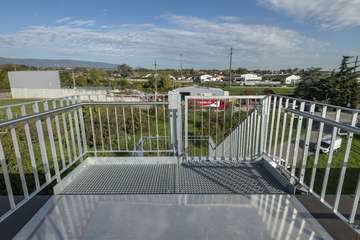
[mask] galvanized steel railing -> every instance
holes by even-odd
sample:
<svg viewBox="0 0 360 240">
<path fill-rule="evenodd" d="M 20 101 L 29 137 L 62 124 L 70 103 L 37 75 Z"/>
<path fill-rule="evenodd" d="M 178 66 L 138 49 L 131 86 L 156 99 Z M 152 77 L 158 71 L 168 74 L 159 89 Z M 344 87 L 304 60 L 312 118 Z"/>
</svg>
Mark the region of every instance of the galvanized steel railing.
<svg viewBox="0 0 360 240">
<path fill-rule="evenodd" d="M 228 160 L 232 161 L 245 160 L 249 160 L 254 158 L 262 153 L 261 139 L 262 129 L 265 123 L 260 113 L 262 110 L 264 96 L 213 96 L 209 97 L 203 96 L 189 96 L 185 98 L 185 118 L 184 122 L 185 140 L 185 161 L 200 160 Z"/>
<path fill-rule="evenodd" d="M 1 107 L 0 112 L 2 119 L 7 118 L 0 122 L 0 158 L 3 182 L 1 190 L 1 195 L 6 196 L 9 201 L 9 207 L 7 211 L 1 213 L 0 222 L 55 180 L 59 182 L 62 174 L 71 166 L 83 158 L 87 150 L 86 136 L 81 105 L 78 97 L 69 97 L 61 99 L 38 101 Z"/>
<path fill-rule="evenodd" d="M 87 153 L 97 155 L 103 154 L 143 156 L 183 155 L 185 161 L 213 160 L 218 161 L 230 161 L 253 160 L 264 157 L 280 170 L 299 189 L 314 195 L 343 220 L 353 225 L 358 223 L 356 216 L 360 194 L 360 141 L 358 124 L 358 110 L 340 107 L 299 99 L 273 95 L 269 96 L 255 96 L 185 97 L 184 120 L 182 118 L 180 97 L 173 93 L 168 96 L 125 97 L 85 96 L 32 102 L 0 107 L 0 159 L 3 178 L 2 195 L 9 199 L 9 210 L 1 213 L 0 222 L 55 180 L 60 181 L 63 173 L 73 165 L 81 161 Z M 351 202 L 351 211 L 346 211 L 343 205 Z M 339 138 L 347 142 L 339 147 Z M 325 139 L 329 144 L 324 147 Z"/>
<path fill-rule="evenodd" d="M 351 224 L 360 224 L 355 222 L 360 194 L 360 135 L 358 114 L 360 110 L 341 107 L 294 98 L 272 95 L 266 98 L 265 102 L 267 111 L 266 115 L 267 121 L 264 155 L 276 162 L 281 169 L 289 178 L 293 184 L 297 184 L 302 191 L 308 192 L 315 196 L 343 220 Z M 351 210 L 346 209 L 351 205 Z"/>
<path fill-rule="evenodd" d="M 2 177 L 0 183 L 1 195 L 7 198 L 9 203 L 8 209 L 0 213 L 0 222 L 2 221 L 31 198 L 50 185 L 53 181 L 60 182 L 63 173 L 73 165 L 83 160 L 85 155 L 90 154 L 98 155 L 102 154 L 123 155 L 170 155 L 175 153 L 173 141 L 170 137 L 170 120 L 168 110 L 167 95 L 159 95 L 153 96 L 147 95 L 142 97 L 128 96 L 77 96 L 51 100 L 36 101 L 0 107 L 0 157 Z"/>
</svg>

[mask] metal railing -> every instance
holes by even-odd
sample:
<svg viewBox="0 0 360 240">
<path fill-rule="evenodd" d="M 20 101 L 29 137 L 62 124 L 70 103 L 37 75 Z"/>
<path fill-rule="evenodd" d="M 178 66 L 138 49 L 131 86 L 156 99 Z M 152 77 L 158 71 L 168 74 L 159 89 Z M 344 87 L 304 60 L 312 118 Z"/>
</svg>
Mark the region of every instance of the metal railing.
<svg viewBox="0 0 360 240">
<path fill-rule="evenodd" d="M 0 186 L 1 196 L 8 199 L 8 208 L 2 207 L 0 214 L 0 222 L 24 204 L 31 198 L 42 191 L 54 181 L 60 182 L 63 174 L 72 166 L 83 160 L 88 154 L 99 155 L 109 154 L 117 156 L 130 155 L 134 156 L 145 155 L 153 156 L 168 155 L 174 155 L 175 151 L 171 135 L 168 104 L 166 95 L 160 95 L 152 96 L 148 95 L 139 99 L 132 96 L 111 97 L 105 96 L 77 96 L 58 99 L 35 101 L 5 106 L 0 107 L 0 148 L 1 176 Z"/>
<path fill-rule="evenodd" d="M 65 172 L 72 166 L 83 160 L 87 154 L 125 156 L 123 155 L 146 156 L 175 155 L 186 161 L 248 161 L 265 158 L 282 173 L 299 189 L 315 196 L 343 220 L 352 225 L 360 224 L 356 218 L 360 194 L 360 130 L 358 126 L 358 115 L 360 110 L 346 108 L 293 98 L 274 95 L 266 96 L 232 96 L 200 97 L 186 96 L 184 104 L 184 120 L 182 116 L 182 107 L 179 95 L 170 92 L 168 96 L 149 96 L 134 100 L 134 96 L 117 98 L 105 96 L 77 96 L 51 100 L 37 101 L 0 107 L 0 156 L 2 180 L 1 195 L 7 198 L 9 203 L 8 210 L 1 212 L 0 222 L 54 181 L 59 182 Z M 350 212 L 344 205 L 351 206 Z"/>
<path fill-rule="evenodd" d="M 272 95 L 265 100 L 267 111 L 267 122 L 264 154 L 269 160 L 277 162 L 278 166 L 300 190 L 311 193 L 343 220 L 353 225 L 358 225 L 360 222 L 355 222 L 360 194 L 360 177 L 359 173 L 360 159 L 360 130 L 357 126 L 359 110 L 335 106 L 301 99 Z"/>
<path fill-rule="evenodd" d="M 185 160 L 189 161 L 194 160 L 228 160 L 232 161 L 241 160 L 249 160 L 262 153 L 260 144 L 261 130 L 264 126 L 264 120 L 261 114 L 264 96 L 213 96 L 209 97 L 203 96 L 189 96 L 185 98 L 185 118 L 184 122 L 185 140 Z"/>
<path fill-rule="evenodd" d="M 61 99 L 38 101 L 1 107 L 1 113 L 6 115 L 7 120 L 0 122 L 0 158 L 3 182 L 1 190 L 1 195 L 5 195 L 8 199 L 9 203 L 9 209 L 1 213 L 0 222 L 55 180 L 59 182 L 62 174 L 74 164 L 83 159 L 87 149 L 85 136 L 86 136 L 81 105 L 78 97 L 69 97 Z"/>
</svg>

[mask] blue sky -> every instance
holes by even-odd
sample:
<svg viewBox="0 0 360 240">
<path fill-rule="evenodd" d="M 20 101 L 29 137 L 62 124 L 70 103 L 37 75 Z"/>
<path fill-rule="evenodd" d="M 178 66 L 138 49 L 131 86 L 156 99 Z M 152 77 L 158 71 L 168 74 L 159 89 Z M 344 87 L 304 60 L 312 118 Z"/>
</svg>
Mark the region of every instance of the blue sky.
<svg viewBox="0 0 360 240">
<path fill-rule="evenodd" d="M 113 0 L 93 1 L 86 0 L 68 1 L 13 1 L 2 2 L 2 13 L 0 17 L 0 57 L 31 58 L 71 59 L 109 62 L 118 64 L 127 63 L 134 67 L 151 67 L 153 60 L 157 59 L 161 67 L 179 67 L 182 60 L 184 67 L 203 68 L 226 68 L 228 64 L 229 48 L 234 48 L 234 66 L 239 67 L 277 69 L 281 68 L 318 66 L 328 69 L 336 67 L 342 55 L 358 55 L 360 51 L 360 0 L 249 0 L 237 1 L 191 0 L 173 1 L 156 0 L 150 1 L 117 1 Z"/>
</svg>

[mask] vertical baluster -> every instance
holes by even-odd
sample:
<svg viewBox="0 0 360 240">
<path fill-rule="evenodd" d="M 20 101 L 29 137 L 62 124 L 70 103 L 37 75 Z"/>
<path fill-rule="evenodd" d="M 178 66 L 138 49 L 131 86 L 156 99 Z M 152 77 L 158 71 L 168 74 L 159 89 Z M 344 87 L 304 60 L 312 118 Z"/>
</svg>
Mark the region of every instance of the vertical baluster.
<svg viewBox="0 0 360 240">
<path fill-rule="evenodd" d="M 77 160 L 76 145 L 75 140 L 75 136 L 73 123 L 72 116 L 72 111 L 71 109 L 68 113 L 68 117 L 70 129 L 71 142 L 72 144 L 73 156 L 74 156 L 72 160 L 74 161 Z M 70 101 L 68 97 L 66 100 L 66 104 L 69 106 L 70 105 Z"/>
<path fill-rule="evenodd" d="M 135 130 L 134 115 L 133 108 L 132 105 L 130 109 L 131 111 L 132 128 L 133 138 L 133 149 L 136 150 L 136 137 Z"/>
<path fill-rule="evenodd" d="M 11 210 L 12 209 L 14 209 L 16 205 L 14 199 L 11 183 L 9 175 L 7 166 L 6 159 L 3 148 L 1 140 L 1 137 L 0 140 L 0 158 L 2 173 L 4 180 L 7 194 Z"/>
<path fill-rule="evenodd" d="M 83 113 L 82 106 L 80 106 L 78 112 L 79 110 L 79 118 L 81 134 L 82 143 L 83 149 L 82 148 L 84 154 L 85 153 L 87 152 L 87 146 L 86 133 L 85 129 Z M 80 104 L 81 102 L 80 96 L 77 96 L 77 103 Z"/>
<path fill-rule="evenodd" d="M 70 164 L 72 161 L 71 150 L 69 138 L 68 133 L 67 123 L 66 118 L 64 110 L 61 114 L 62 118 L 63 125 L 65 138 L 65 142 L 68 156 L 68 160 Z M 60 107 L 64 107 L 64 103 L 62 98 L 60 101 Z"/>
<path fill-rule="evenodd" d="M 109 113 L 109 109 L 107 106 L 105 110 L 106 111 L 107 125 L 108 131 L 108 135 L 109 143 L 110 151 L 112 151 L 113 150 L 112 145 L 112 138 L 111 129 L 110 120 Z M 106 95 L 106 101 L 108 101 L 108 97 Z"/>
<path fill-rule="evenodd" d="M 216 129 L 215 134 L 215 143 L 216 141 L 215 146 L 216 146 L 215 149 L 214 159 L 215 161 L 217 157 L 218 143 L 218 122 L 219 116 L 218 111 L 219 113 L 219 108 L 221 104 L 220 100 L 216 100 L 217 102 L 216 116 L 216 120 L 215 129 Z"/>
<path fill-rule="evenodd" d="M 37 168 L 35 157 L 32 140 L 31 139 L 31 135 L 29 125 L 27 121 L 24 123 L 24 127 L 26 138 L 29 154 L 31 163 L 32 171 L 34 177 L 36 190 L 39 190 L 40 186 Z M 21 108 L 22 117 L 27 115 L 25 105 L 22 105 Z"/>
<path fill-rule="evenodd" d="M 128 143 L 127 128 L 126 123 L 125 110 L 123 105 L 122 110 L 123 119 L 124 133 L 126 148 L 126 150 L 129 151 Z"/>
<path fill-rule="evenodd" d="M 155 105 L 155 117 L 156 131 L 156 135 L 157 143 L 156 141 L 157 147 L 157 156 L 159 156 L 159 131 L 158 120 L 158 116 L 157 105 Z"/>
<path fill-rule="evenodd" d="M 303 116 L 299 115 L 298 118 L 296 134 L 294 150 L 293 158 L 292 163 L 291 176 L 292 178 L 291 180 L 294 184 L 296 174 L 296 170 L 298 159 L 298 154 L 300 141 L 302 125 L 303 120 Z M 306 102 L 301 102 L 300 107 L 300 111 L 302 112 L 304 111 L 305 103 Z"/>
<path fill-rule="evenodd" d="M 277 97 L 275 96 L 273 96 L 274 100 L 273 101 L 273 106 L 271 122 L 270 133 L 268 147 L 268 154 L 270 157 L 271 153 L 272 144 L 273 134 L 275 118 L 276 108 L 277 101 Z"/>
<path fill-rule="evenodd" d="M 118 151 L 120 151 L 120 134 L 119 130 L 118 115 L 117 108 L 119 107 L 115 106 L 114 109 L 115 120 L 116 130 L 116 135 L 117 141 Z"/>
<path fill-rule="evenodd" d="M 320 201 L 323 202 L 325 201 L 325 197 L 328 181 L 331 165 L 334 152 L 334 146 L 337 136 L 337 132 L 338 128 L 337 127 L 333 127 L 332 135 L 331 140 L 330 149 L 329 151 L 327 163 L 323 180 L 323 183 L 320 197 Z M 341 109 L 337 109 L 336 112 L 335 121 L 338 122 L 339 122 L 340 119 Z"/>
<path fill-rule="evenodd" d="M 344 158 L 342 164 L 340 175 L 337 188 L 335 201 L 333 209 L 335 213 L 336 211 L 337 213 L 339 203 L 340 201 L 341 194 L 347 168 L 349 158 L 351 150 L 353 137 L 354 133 L 352 132 L 348 132 L 347 137 L 348 140 L 347 143 L 345 151 Z M 358 112 L 354 112 L 352 115 L 352 117 L 351 126 L 355 126 L 358 116 Z"/>
<path fill-rule="evenodd" d="M 275 139 L 274 148 L 273 157 L 275 158 L 277 154 L 278 137 L 279 133 L 280 121 L 281 116 L 282 104 L 283 99 L 281 96 L 279 99 L 278 107 L 277 118 L 275 134 Z"/>
<path fill-rule="evenodd" d="M 223 122 L 223 129 L 222 144 L 222 148 L 223 154 L 222 158 L 224 161 L 226 157 L 225 156 L 225 144 L 226 128 L 226 105 L 227 103 L 225 99 L 224 101 L 224 107 Z"/>
<path fill-rule="evenodd" d="M 150 106 L 147 106 L 147 120 L 148 130 L 149 146 L 149 150 L 152 151 L 152 141 L 151 136 L 150 121 L 150 115 L 149 110 Z"/>
<path fill-rule="evenodd" d="M 197 103 L 195 99 L 193 99 L 192 102 L 193 106 L 192 104 L 193 116 L 193 160 L 195 155 L 196 157 L 196 149 L 197 151 L 196 144 L 196 105 Z"/>
<path fill-rule="evenodd" d="M 82 144 L 80 132 L 79 123 L 78 113 L 77 110 L 75 110 L 73 111 L 74 115 L 74 119 L 76 135 L 78 148 L 78 157 L 81 157 L 81 161 L 83 160 L 82 153 L 83 153 L 83 149 Z M 76 99 L 77 98 L 73 97 L 72 102 L 72 104 L 76 104 Z"/>
<path fill-rule="evenodd" d="M 61 181 L 59 168 L 57 160 L 57 155 L 54 138 L 53 134 L 52 125 L 50 117 L 50 115 L 49 114 L 46 118 L 47 130 L 49 138 L 50 143 L 51 153 L 53 161 L 55 173 L 55 176 L 58 183 Z M 44 106 L 44 110 L 47 111 L 49 110 L 48 103 L 46 100 L 43 104 Z"/>
<path fill-rule="evenodd" d="M 288 162 L 289 158 L 290 150 L 292 139 L 292 134 L 294 121 L 295 115 L 294 113 L 291 113 L 291 117 L 290 121 L 289 130 L 287 146 L 285 161 L 285 168 L 289 167 L 288 166 Z M 296 107 L 296 100 L 293 100 L 292 105 L 292 109 L 295 109 Z"/>
<path fill-rule="evenodd" d="M 185 97 L 185 118 L 184 122 L 185 134 L 185 142 L 184 146 L 185 152 L 185 159 L 188 160 L 188 153 L 189 155 L 188 150 L 188 109 L 189 111 L 188 106 L 188 97 Z"/>
<path fill-rule="evenodd" d="M 142 123 L 142 117 L 141 106 L 139 106 L 139 113 L 140 129 L 140 133 L 141 149 L 143 152 L 144 148 L 144 142 L 145 142 L 143 138 L 143 134 Z"/>
<path fill-rule="evenodd" d="M 268 136 L 268 130 L 270 126 L 269 125 L 270 114 L 271 104 L 271 100 L 272 96 L 267 96 L 265 100 L 265 114 L 264 129 L 265 131 L 263 139 L 263 144 L 264 152 L 266 152 Z"/>
<path fill-rule="evenodd" d="M 165 149 L 163 150 L 167 150 L 168 149 L 167 140 L 167 125 L 166 116 L 166 112 L 165 103 L 163 106 L 163 116 L 164 120 L 163 118 L 164 124 L 164 133 L 165 137 L 164 135 L 165 139 L 164 138 L 165 145 Z"/>
<path fill-rule="evenodd" d="M 97 156 L 97 147 L 96 134 L 94 125 L 94 121 L 93 114 L 92 105 L 90 103 L 89 107 L 90 122 L 92 134 L 93 143 L 94 151 L 95 156 Z M 91 102 L 91 99 L 89 95 L 88 99 L 89 103 Z"/>
<path fill-rule="evenodd" d="M 253 124 L 253 108 L 252 111 L 248 117 L 249 119 L 249 131 L 248 146 L 248 150 L 249 160 L 251 160 L 252 156 L 252 145 L 253 129 L 254 131 Z"/>
<path fill-rule="evenodd" d="M 282 165 L 283 161 L 282 158 L 283 152 L 283 148 L 284 144 L 283 144 L 285 140 L 285 134 L 287 118 L 287 112 L 286 110 L 284 111 L 283 120 L 282 131 L 280 143 L 279 158 L 279 159 Z M 285 103 L 285 109 L 287 109 L 288 108 L 289 100 L 290 99 L 286 98 Z"/>
<path fill-rule="evenodd" d="M 241 151 L 241 125 L 242 127 L 241 120 L 241 99 L 239 99 L 239 103 L 238 116 L 239 119 L 237 124 L 238 128 L 237 142 L 236 147 L 237 145 L 237 160 L 239 160 L 239 156 L 241 156 L 240 153 L 241 155 L 240 149 Z"/>
<path fill-rule="evenodd" d="M 59 148 L 61 161 L 62 163 L 63 168 L 64 170 L 66 166 L 65 161 L 65 157 L 64 153 L 62 136 L 60 126 L 59 119 L 57 114 L 56 113 L 54 118 L 55 120 L 55 124 L 57 135 Z M 56 107 L 56 101 L 52 101 L 54 102 L 52 103 L 54 110 Z"/>
<path fill-rule="evenodd" d="M 230 122 L 230 142 L 229 147 L 230 157 L 230 161 L 234 160 L 233 159 L 233 151 L 232 153 L 233 145 L 232 147 L 233 141 L 233 130 L 235 130 L 235 128 L 233 128 L 233 104 L 234 106 L 233 101 L 236 99 L 231 99 L 231 105 Z"/>
<path fill-rule="evenodd" d="M 310 186 L 309 188 L 311 193 L 313 192 L 314 188 L 314 184 L 316 176 L 317 166 L 319 158 L 321 142 L 322 142 L 322 139 L 324 127 L 324 122 L 320 122 L 319 126 L 318 137 L 316 147 L 315 155 L 313 164 L 312 168 L 312 172 L 310 182 Z M 322 109 L 322 112 L 321 117 L 324 118 L 326 117 L 327 110 L 327 106 L 325 104 Z"/>
<path fill-rule="evenodd" d="M 200 153 L 199 160 L 202 160 L 203 152 L 203 141 L 204 133 L 203 120 L 204 122 L 203 109 L 204 98 L 202 95 L 201 108 L 201 130 L 200 145 Z"/>
<path fill-rule="evenodd" d="M 18 143 L 15 127 L 12 125 L 10 128 L 10 132 L 12 140 L 12 146 L 13 144 L 15 154 L 16 162 L 20 177 L 22 188 L 24 195 L 25 199 L 29 197 L 28 190 L 26 182 L 26 180 L 23 168 L 22 159 Z M 6 110 L 8 120 L 10 120 L 13 118 L 12 111 L 10 107 L 9 106 Z"/>
<path fill-rule="evenodd" d="M 257 122 L 256 139 L 255 151 L 257 158 L 260 154 L 260 148 L 259 150 L 260 144 L 260 136 L 261 120 L 261 113 L 260 115 L 258 111 L 257 112 Z"/>
<path fill-rule="evenodd" d="M 246 157 L 249 161 L 250 151 L 250 145 L 251 145 L 250 143 L 251 129 L 250 125 L 251 121 L 249 117 L 248 110 L 247 112 L 247 118 L 246 122 L 247 122 L 246 126 L 247 130 L 246 141 L 245 140 L 246 144 Z"/>
<path fill-rule="evenodd" d="M 103 131 L 102 122 L 101 111 L 101 107 L 98 107 L 98 115 L 99 123 L 100 135 L 102 150 L 103 151 L 105 150 L 104 143 L 104 138 Z"/>
<path fill-rule="evenodd" d="M 210 150 L 213 155 L 212 146 L 210 145 L 211 131 L 211 107 L 209 104 L 208 109 L 208 140 L 207 138 L 208 145 L 207 143 L 208 147 L 208 153 L 207 160 L 210 161 Z"/>
<path fill-rule="evenodd" d="M 352 224 L 354 223 L 356 215 L 357 215 L 357 210 L 360 198 L 360 174 L 359 172 L 358 176 L 356 188 L 355 193 L 353 204 L 349 220 L 349 223 Z"/>
<path fill-rule="evenodd" d="M 45 141 L 44 136 L 42 123 L 40 119 L 37 119 L 35 124 L 36 126 L 39 144 L 43 166 L 45 176 L 46 180 L 46 183 L 50 183 L 51 181 L 51 176 L 46 149 Z M 38 104 L 36 101 L 33 105 L 33 112 L 35 113 L 39 113 L 39 109 Z"/>
<path fill-rule="evenodd" d="M 303 156 L 301 169 L 300 174 L 300 184 L 303 184 L 304 182 L 305 173 L 307 162 L 309 147 L 310 140 L 311 136 L 312 129 L 313 119 L 309 118 L 307 120 L 307 127 L 305 139 L 304 150 Z M 310 114 L 313 114 L 315 110 L 315 104 L 311 104 L 310 109 Z"/>
</svg>

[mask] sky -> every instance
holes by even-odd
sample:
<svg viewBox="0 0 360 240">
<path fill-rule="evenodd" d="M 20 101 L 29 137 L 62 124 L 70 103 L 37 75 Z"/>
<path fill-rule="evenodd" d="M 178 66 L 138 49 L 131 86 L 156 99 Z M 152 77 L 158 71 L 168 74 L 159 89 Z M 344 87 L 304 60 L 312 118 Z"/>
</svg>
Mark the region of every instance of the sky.
<svg viewBox="0 0 360 240">
<path fill-rule="evenodd" d="M 230 48 L 233 48 L 233 67 L 239 67 L 267 69 L 321 67 L 325 69 L 332 69 L 337 67 L 343 55 L 360 55 L 360 0 L 196 0 L 135 0 L 129 1 L 107 0 L 98 1 L 88 0 L 59 0 L 55 1 L 43 0 L 23 1 L 14 0 L 2 2 L 0 18 L 0 56 L 14 58 L 32 58 L 69 59 L 106 62 L 118 64 L 126 63 L 133 67 L 143 67 L 152 68 L 155 58 L 160 68 L 177 68 L 181 65 L 185 68 L 209 68 L 226 69 L 229 64 Z"/>
</svg>

